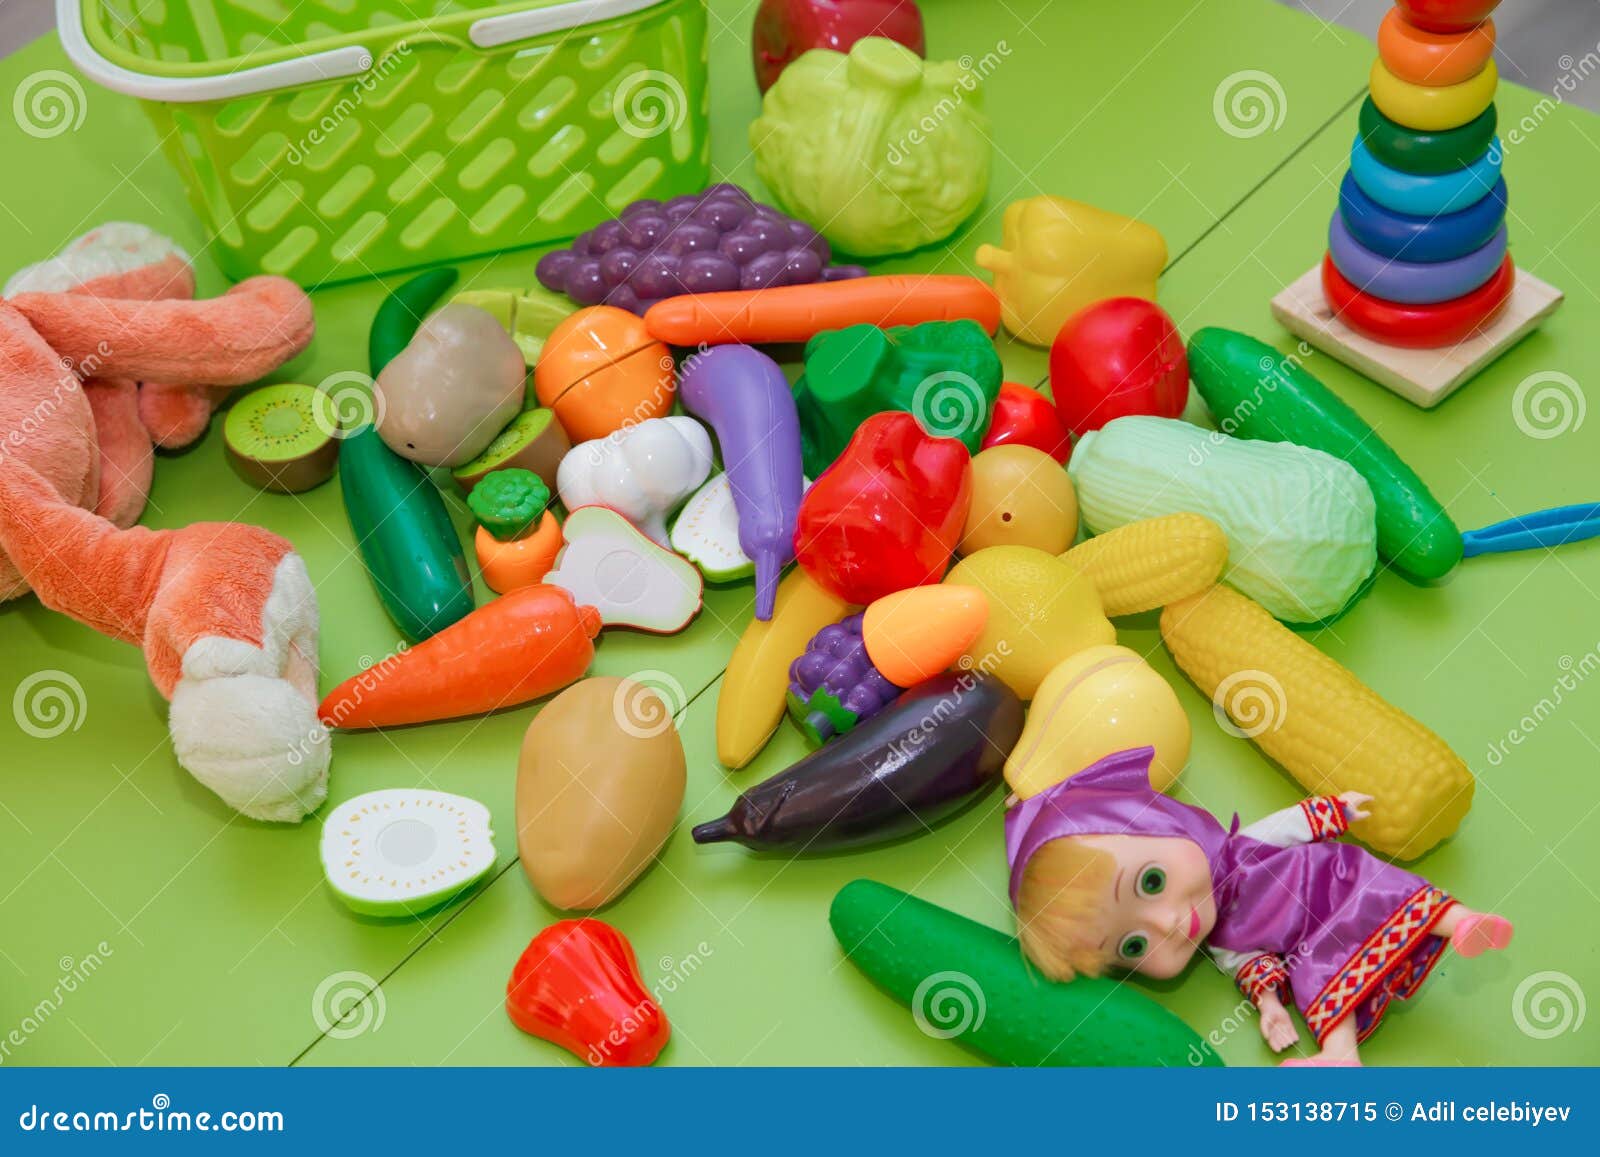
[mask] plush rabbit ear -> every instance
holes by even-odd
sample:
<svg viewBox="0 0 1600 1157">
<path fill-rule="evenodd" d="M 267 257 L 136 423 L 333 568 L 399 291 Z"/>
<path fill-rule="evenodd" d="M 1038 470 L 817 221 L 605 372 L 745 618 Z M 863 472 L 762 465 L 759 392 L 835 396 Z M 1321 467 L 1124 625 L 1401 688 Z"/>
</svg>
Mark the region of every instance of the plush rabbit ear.
<svg viewBox="0 0 1600 1157">
<path fill-rule="evenodd" d="M 236 386 L 256 381 L 306 349 L 315 331 L 311 301 L 297 285 L 281 277 L 256 277 L 240 283 L 218 298 L 203 301 L 110 299 L 67 293 L 22 293 L 8 303 L 28 318 L 40 337 L 84 376 L 133 378 L 179 385 Z"/>
</svg>

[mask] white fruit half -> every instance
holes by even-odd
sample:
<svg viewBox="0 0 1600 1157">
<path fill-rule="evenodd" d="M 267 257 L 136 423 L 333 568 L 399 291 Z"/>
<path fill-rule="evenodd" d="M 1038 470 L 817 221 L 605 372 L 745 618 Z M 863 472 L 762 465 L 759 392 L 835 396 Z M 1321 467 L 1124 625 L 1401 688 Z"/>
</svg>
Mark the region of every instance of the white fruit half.
<svg viewBox="0 0 1600 1157">
<path fill-rule="evenodd" d="M 370 792 L 335 806 L 322 831 L 321 856 L 326 877 L 340 899 L 357 912 L 380 916 L 418 915 L 448 901 L 489 873 L 496 859 L 489 812 L 482 804 L 467 798 L 437 791 L 405 789 Z"/>
</svg>

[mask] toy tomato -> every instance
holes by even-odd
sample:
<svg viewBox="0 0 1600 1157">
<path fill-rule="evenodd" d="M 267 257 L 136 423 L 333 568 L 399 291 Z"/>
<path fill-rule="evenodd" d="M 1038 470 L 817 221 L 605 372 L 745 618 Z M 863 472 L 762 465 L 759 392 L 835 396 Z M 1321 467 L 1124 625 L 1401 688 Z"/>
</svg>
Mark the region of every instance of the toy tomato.
<svg viewBox="0 0 1600 1157">
<path fill-rule="evenodd" d="M 593 1066 L 642 1066 L 652 1063 L 670 1038 L 670 1024 L 643 984 L 633 950 L 622 933 L 598 919 L 560 920 L 537 933 L 516 964 L 507 987 L 507 1013 L 519 1029 L 561 1046 Z"/>
<path fill-rule="evenodd" d="M 995 401 L 989 426 L 981 444 L 983 450 L 1002 445 L 1022 445 L 1041 450 L 1063 465 L 1068 460 L 1071 450 L 1070 437 L 1051 401 L 1036 390 L 1016 383 L 1007 382 L 1002 384 Z"/>
<path fill-rule="evenodd" d="M 1076 439 L 1124 415 L 1145 415 L 1174 418 L 1181 416 L 1188 397 L 1188 369 L 1184 344 L 1172 320 L 1160 306 L 1141 297 L 1117 297 L 1095 303 L 1070 316 L 1052 343 L 1049 362 L 1052 393 L 1061 421 Z"/>
<path fill-rule="evenodd" d="M 1467 31 L 1486 19 L 1498 5 L 1499 0 L 1396 0 L 1396 5 L 1411 24 L 1428 31 L 1439 33 L 1457 33 Z"/>
<path fill-rule="evenodd" d="M 898 590 L 940 581 L 964 526 L 971 500 L 971 471 L 969 453 L 958 440 L 928 436 L 912 414 L 895 411 L 874 415 L 861 424 L 843 452 L 806 493 L 797 516 L 795 552 L 800 565 L 817 584 L 848 603 L 865 604 Z"/>
</svg>

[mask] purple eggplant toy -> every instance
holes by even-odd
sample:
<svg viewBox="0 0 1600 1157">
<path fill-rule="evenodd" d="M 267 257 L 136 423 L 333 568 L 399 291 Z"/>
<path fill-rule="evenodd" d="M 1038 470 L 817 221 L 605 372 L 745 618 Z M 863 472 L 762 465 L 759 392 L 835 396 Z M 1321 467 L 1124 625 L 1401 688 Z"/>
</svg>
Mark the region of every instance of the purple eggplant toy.
<svg viewBox="0 0 1600 1157">
<path fill-rule="evenodd" d="M 891 705 L 782 772 L 744 791 L 724 817 L 695 826 L 692 832 L 696 844 L 736 841 L 751 849 L 819 852 L 873 844 L 924 832 L 935 823 L 968 807 L 1001 783 L 1005 761 L 1021 735 L 1025 714 L 1021 701 L 1002 681 L 990 675 L 969 672 L 941 674 L 901 694 Z"/>
<path fill-rule="evenodd" d="M 788 382 L 778 364 L 758 350 L 742 345 L 723 345 L 695 354 L 683 364 L 678 397 L 689 412 L 710 424 L 717 436 L 738 519 L 740 548 L 755 564 L 756 592 L 755 613 L 758 620 L 771 619 L 781 570 L 794 558 L 793 539 L 803 487 L 800 428 L 796 405 Z"/>
<path fill-rule="evenodd" d="M 859 613 L 821 629 L 808 644 L 806 650 L 790 665 L 789 712 L 812 748 L 852 729 L 857 723 L 872 716 L 897 698 L 904 690 L 882 675 L 868 657 L 862 637 L 863 614 Z"/>
</svg>

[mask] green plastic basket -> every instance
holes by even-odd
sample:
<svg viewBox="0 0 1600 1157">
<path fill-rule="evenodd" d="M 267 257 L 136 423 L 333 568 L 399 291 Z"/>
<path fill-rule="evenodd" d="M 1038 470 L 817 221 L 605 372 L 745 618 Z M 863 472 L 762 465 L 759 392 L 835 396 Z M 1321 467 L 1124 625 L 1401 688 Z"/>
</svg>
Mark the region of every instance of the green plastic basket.
<svg viewBox="0 0 1600 1157">
<path fill-rule="evenodd" d="M 311 286 L 569 237 L 615 214 L 633 200 L 699 191 L 709 180 L 705 0 L 535 0 L 509 4 L 475 0 L 58 0 L 58 25 L 65 50 L 88 78 L 143 101 L 213 238 L 216 260 L 231 278 L 273 272 Z"/>
</svg>

